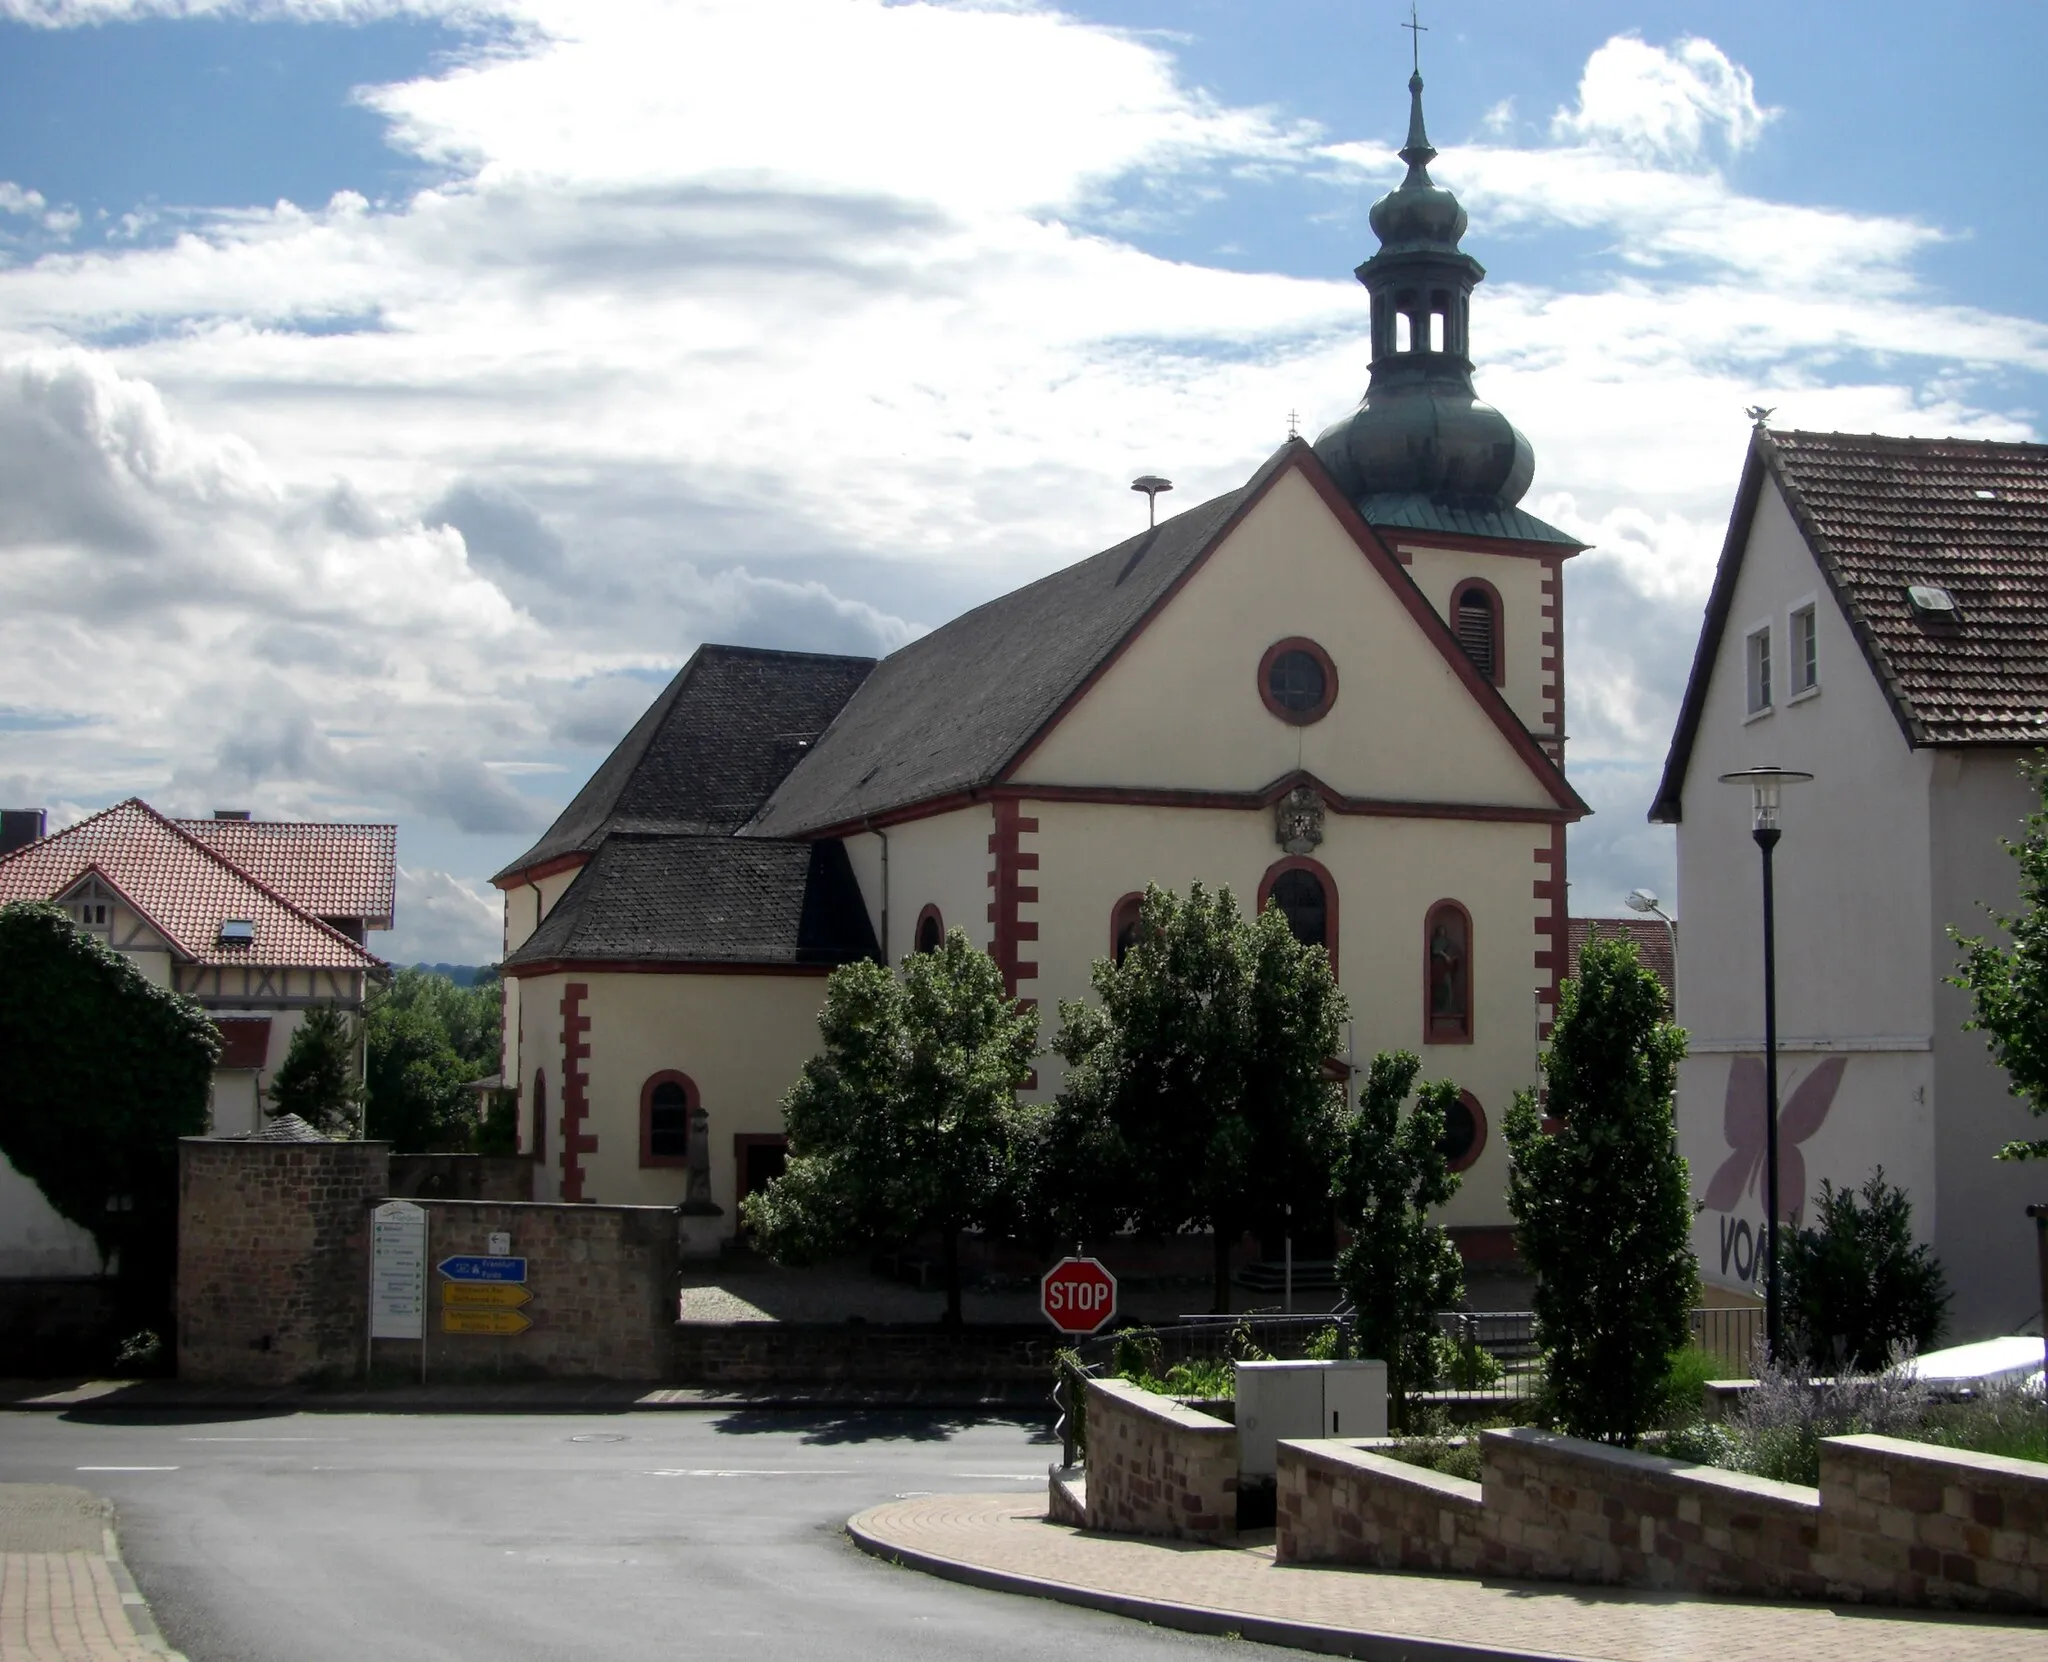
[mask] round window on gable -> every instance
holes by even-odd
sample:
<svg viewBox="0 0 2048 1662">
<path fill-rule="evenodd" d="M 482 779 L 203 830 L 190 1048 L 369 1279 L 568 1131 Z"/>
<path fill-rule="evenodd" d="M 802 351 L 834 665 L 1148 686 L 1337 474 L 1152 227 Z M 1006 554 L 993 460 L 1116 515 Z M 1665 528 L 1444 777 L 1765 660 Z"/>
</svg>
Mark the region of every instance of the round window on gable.
<svg viewBox="0 0 2048 1662">
<path fill-rule="evenodd" d="M 1304 638 L 1289 638 L 1273 644 L 1266 652 L 1259 666 L 1259 694 L 1271 713 L 1290 724 L 1305 725 L 1321 719 L 1333 705 L 1337 694 L 1337 672 L 1327 653 L 1315 642 Z"/>
<path fill-rule="evenodd" d="M 1440 1149 L 1451 1171 L 1464 1172 L 1476 1163 L 1485 1146 L 1487 1138 L 1487 1121 L 1483 1108 L 1470 1092 L 1460 1091 L 1458 1099 L 1448 1105 Z"/>
</svg>

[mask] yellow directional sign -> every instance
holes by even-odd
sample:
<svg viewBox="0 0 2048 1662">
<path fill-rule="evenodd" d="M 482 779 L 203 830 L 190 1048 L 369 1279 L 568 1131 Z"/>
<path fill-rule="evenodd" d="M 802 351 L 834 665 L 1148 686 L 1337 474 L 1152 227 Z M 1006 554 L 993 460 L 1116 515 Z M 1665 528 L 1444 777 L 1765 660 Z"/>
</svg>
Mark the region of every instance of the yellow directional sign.
<svg viewBox="0 0 2048 1662">
<path fill-rule="evenodd" d="M 442 1314 L 443 1333 L 471 1335 L 516 1335 L 529 1329 L 533 1323 L 517 1309 L 444 1307 Z"/>
<path fill-rule="evenodd" d="M 470 1308 L 515 1309 L 530 1302 L 532 1295 L 525 1285 L 514 1283 L 472 1283 L 442 1282 L 441 1288 L 443 1308 Z"/>
</svg>

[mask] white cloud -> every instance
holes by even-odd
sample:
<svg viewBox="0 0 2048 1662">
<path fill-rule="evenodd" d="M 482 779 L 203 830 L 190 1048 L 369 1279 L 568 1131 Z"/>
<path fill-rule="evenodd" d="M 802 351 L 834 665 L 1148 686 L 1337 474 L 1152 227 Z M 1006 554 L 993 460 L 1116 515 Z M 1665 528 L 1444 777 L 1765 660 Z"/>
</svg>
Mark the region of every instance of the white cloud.
<svg viewBox="0 0 2048 1662">
<path fill-rule="evenodd" d="M 1754 145 L 1776 111 L 1758 105 L 1752 76 L 1709 41 L 1688 36 L 1668 48 L 1652 47 L 1633 34 L 1613 37 L 1590 55 L 1580 81 L 1576 108 L 1558 110 L 1551 125 L 1554 138 L 1612 150 L 1639 160 L 1688 166 L 1701 164 L 1716 146 L 1734 154 Z"/>
<path fill-rule="evenodd" d="M 499 895 L 486 884 L 465 880 L 444 871 L 400 866 L 398 871 L 395 926 L 391 931 L 370 936 L 370 949 L 398 966 L 416 963 L 493 964 L 503 956 L 502 911 Z"/>
<path fill-rule="evenodd" d="M 1166 471 L 1184 503 L 1239 483 L 1300 408 L 1313 429 L 1355 403 L 1365 379 L 1365 305 L 1356 285 L 1173 263 L 1135 248 L 1105 205 L 1117 190 L 1167 202 L 1228 167 L 1246 178 L 1322 175 L 1348 191 L 1390 176 L 1384 147 L 1337 143 L 1275 111 L 1226 107 L 1182 81 L 1166 46 L 1028 5 L 525 0 L 491 10 L 514 28 L 417 80 L 366 93 L 402 145 L 452 177 L 388 204 L 357 196 L 188 217 L 184 231 L 0 266 L 0 709 L 61 706 L 84 724 L 6 732 L 6 762 L 54 800 L 161 791 L 203 811 L 226 791 L 268 813 L 392 812 L 509 838 L 541 810 L 509 780 L 581 782 L 480 763 L 549 764 L 614 738 L 702 638 L 874 653 L 1134 526 L 1133 473 Z M 1767 131 L 1750 76 L 1707 41 L 1602 45 L 1549 143 L 1514 144 L 1513 107 L 1435 167 L 1474 213 L 1468 241 L 1496 273 L 1474 302 L 1481 389 L 1532 436 L 1539 462 L 1531 508 L 1598 545 L 1569 578 L 1573 757 L 1637 785 L 1661 754 L 1745 440 L 1744 404 L 1776 404 L 1784 424 L 2024 436 L 1995 378 L 2048 371 L 2048 329 L 1931 298 L 1913 261 L 1952 227 L 1745 196 L 1715 169 Z M 1570 290 L 1514 281 L 1518 238 L 1575 234 L 1591 247 Z M 223 8 L 0 0 L 0 14 L 56 22 Z M 241 15 L 485 14 L 483 8 L 276 3 Z"/>
<path fill-rule="evenodd" d="M 25 189 L 12 181 L 0 180 L 0 212 L 18 215 L 39 215 L 43 213 L 47 205 L 42 195 L 35 190 Z"/>
</svg>

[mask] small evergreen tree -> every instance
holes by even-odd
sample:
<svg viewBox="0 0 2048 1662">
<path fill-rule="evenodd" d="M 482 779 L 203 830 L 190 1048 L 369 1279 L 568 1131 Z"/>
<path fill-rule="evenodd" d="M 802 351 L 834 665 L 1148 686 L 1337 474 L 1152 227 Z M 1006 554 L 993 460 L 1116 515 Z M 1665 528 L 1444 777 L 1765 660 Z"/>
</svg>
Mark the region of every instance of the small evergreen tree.
<svg viewBox="0 0 2048 1662">
<path fill-rule="evenodd" d="M 1043 1128 L 1039 1185 L 1043 1213 L 1067 1239 L 1127 1227 L 1156 1233 L 1205 1228 L 1212 1232 L 1215 1307 L 1229 1309 L 1229 1251 L 1246 1230 L 1279 1226 L 1288 1207 L 1309 1216 L 1326 1209 L 1343 1091 L 1325 1065 L 1339 1047 L 1346 1009 L 1322 948 L 1301 945 L 1277 907 L 1245 920 L 1227 887 L 1212 893 L 1196 882 L 1184 900 L 1153 886 L 1145 893 L 1138 939 L 1119 964 L 1099 959 L 1091 977 L 1098 1002 L 1063 1001 L 1057 1051 L 1067 1062 L 1065 1086 Z"/>
<path fill-rule="evenodd" d="M 1435 1312 L 1460 1305 L 1464 1296 L 1463 1262 L 1451 1240 L 1430 1214 L 1448 1202 L 1460 1185 L 1443 1152 L 1445 1117 L 1459 1090 L 1447 1080 L 1425 1085 L 1405 1119 L 1400 1108 L 1413 1088 L 1421 1063 L 1412 1053 L 1375 1055 L 1362 1088 L 1358 1107 L 1344 1128 L 1334 1185 L 1339 1219 L 1352 1235 L 1338 1258 L 1338 1276 L 1355 1310 L 1358 1354 L 1387 1361 L 1390 1412 L 1397 1427 L 1406 1428 L 1407 1394 L 1435 1385 L 1439 1345 Z"/>
<path fill-rule="evenodd" d="M 285 1058 L 271 1078 L 266 1111 L 273 1116 L 292 1113 L 323 1133 L 347 1138 L 357 1134 L 363 1089 L 357 1070 L 357 1025 L 339 1006 L 330 1003 L 311 1006 L 292 1036 Z"/>
<path fill-rule="evenodd" d="M 1672 1097 L 1685 1034 L 1666 1019 L 1666 997 L 1656 977 L 1638 962 L 1633 943 L 1618 940 L 1589 943 L 1580 959 L 1578 976 L 1564 982 L 1550 1045 L 1543 1058 L 1549 1113 L 1560 1125 L 1547 1134 L 1532 1095 L 1519 1094 L 1505 1119 L 1512 1160 L 1508 1196 L 1522 1255 L 1540 1279 L 1534 1298 L 1553 1411 L 1569 1433 L 1632 1445 L 1658 1417 L 1671 1357 L 1689 1341 L 1689 1313 L 1698 1295 L 1697 1263 L 1689 1240 L 1692 1214 L 1687 1167 L 1676 1146 Z"/>
<path fill-rule="evenodd" d="M 2025 820 L 2025 835 L 2017 842 L 2001 838 L 2002 845 L 2019 864 L 2021 908 L 2013 917 L 1992 913 L 1994 923 L 2011 937 L 2010 947 L 1948 931 L 1964 955 L 1951 982 L 1971 994 L 1974 1013 L 1964 1030 L 1984 1032 L 1994 1060 L 2008 1074 L 2009 1090 L 2037 1116 L 2048 1115 L 2048 763 L 2039 758 L 2022 764 L 2022 772 L 2041 797 L 2042 807 Z M 2048 1138 L 2008 1141 L 1996 1155 L 2003 1160 L 2048 1159 Z"/>
<path fill-rule="evenodd" d="M 1929 1349 L 1940 1333 L 1949 1296 L 1941 1266 L 1927 1246 L 1913 1239 L 1910 1202 L 1902 1190 L 1887 1183 L 1879 1167 L 1858 1191 L 1822 1183 L 1816 1227 L 1795 1228 L 1781 1236 L 1782 1289 L 1788 1338 L 1809 1370 L 1878 1372 L 1889 1365 L 1897 1349 Z"/>
<path fill-rule="evenodd" d="M 785 1173 L 744 1203 L 747 1228 L 772 1257 L 799 1263 L 873 1242 L 937 1232 L 942 1249 L 949 1324 L 962 1321 L 959 1238 L 963 1229 L 1004 1227 L 1015 1218 L 1024 1115 L 1014 1101 L 1037 1053 L 1037 1012 L 1016 1006 L 994 961 L 956 928 L 935 951 L 908 955 L 900 979 L 881 963 L 857 962 L 832 972 L 819 1025 L 825 1045 L 783 1100 L 790 1152 Z"/>
</svg>

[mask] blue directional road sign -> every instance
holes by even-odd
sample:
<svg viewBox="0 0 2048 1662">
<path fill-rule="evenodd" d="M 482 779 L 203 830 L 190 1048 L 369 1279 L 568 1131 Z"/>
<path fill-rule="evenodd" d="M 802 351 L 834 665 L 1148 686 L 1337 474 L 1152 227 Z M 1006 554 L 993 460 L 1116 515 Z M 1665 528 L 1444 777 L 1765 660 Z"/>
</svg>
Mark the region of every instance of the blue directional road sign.
<svg viewBox="0 0 2048 1662">
<path fill-rule="evenodd" d="M 437 1264 L 438 1273 L 451 1281 L 462 1282 L 523 1283 L 527 1278 L 527 1259 L 523 1257 L 471 1255 L 448 1257 Z"/>
</svg>

